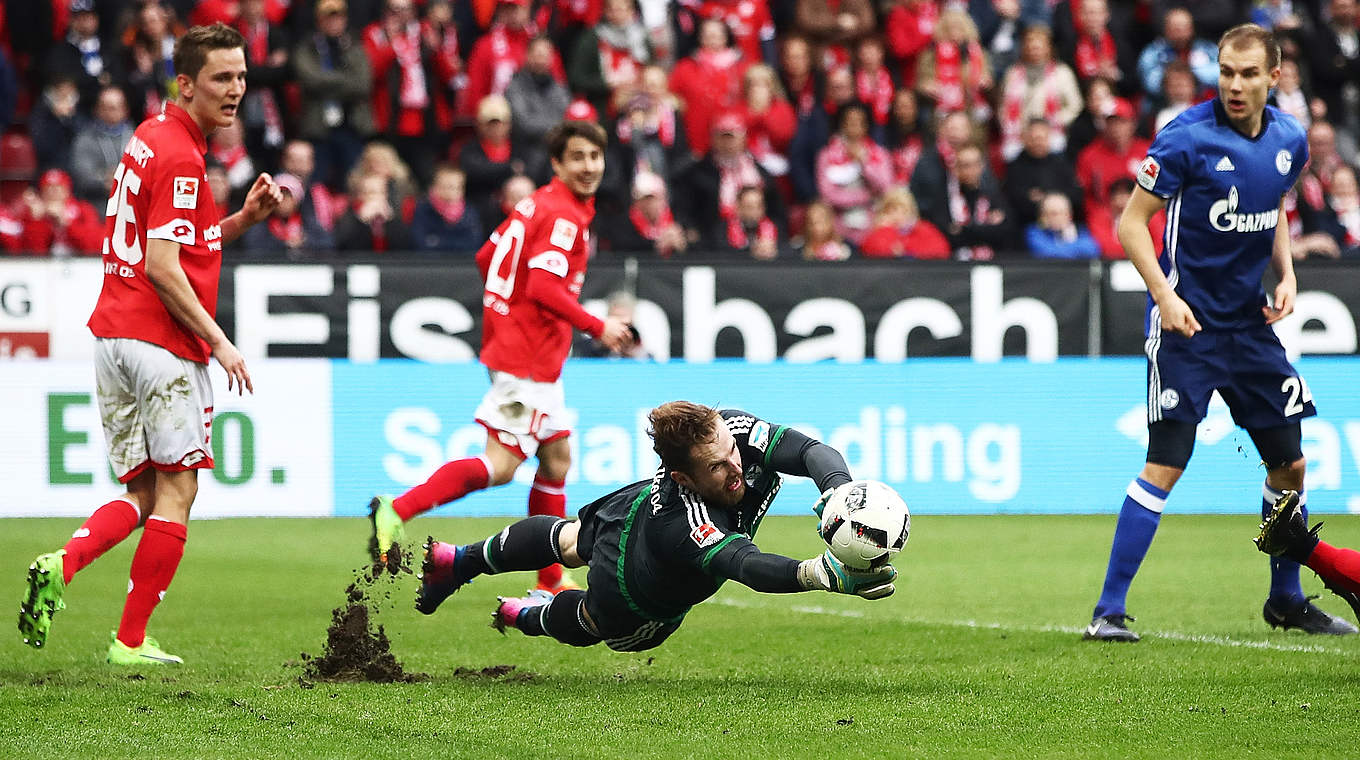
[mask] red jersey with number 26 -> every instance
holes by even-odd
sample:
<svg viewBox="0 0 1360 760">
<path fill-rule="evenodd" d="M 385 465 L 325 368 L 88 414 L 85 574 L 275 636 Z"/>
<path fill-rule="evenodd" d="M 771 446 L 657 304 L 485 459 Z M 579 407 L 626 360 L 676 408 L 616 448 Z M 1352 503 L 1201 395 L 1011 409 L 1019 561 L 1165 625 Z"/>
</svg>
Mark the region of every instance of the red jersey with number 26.
<svg viewBox="0 0 1360 760">
<path fill-rule="evenodd" d="M 570 348 L 573 327 L 600 337 L 604 323 L 584 310 L 578 302 L 587 267 L 589 244 L 588 227 L 594 216 L 594 200 L 579 200 L 561 180 L 556 178 L 516 205 L 510 216 L 500 225 L 476 256 L 484 281 L 481 362 L 491 369 L 540 382 L 557 381 Z"/>
<path fill-rule="evenodd" d="M 141 123 L 131 138 L 115 171 L 112 192 L 106 207 L 106 234 L 103 246 L 104 280 L 102 290 L 88 325 L 95 336 L 137 339 L 156 344 L 184 358 L 206 364 L 211 355 L 208 345 L 170 314 L 147 276 L 145 258 L 148 238 L 172 241 L 180 244 L 179 262 L 197 298 L 207 312 L 215 317 L 221 262 L 221 219 L 205 179 L 205 137 L 186 111 L 173 103 L 166 103 L 163 113 Z"/>
</svg>

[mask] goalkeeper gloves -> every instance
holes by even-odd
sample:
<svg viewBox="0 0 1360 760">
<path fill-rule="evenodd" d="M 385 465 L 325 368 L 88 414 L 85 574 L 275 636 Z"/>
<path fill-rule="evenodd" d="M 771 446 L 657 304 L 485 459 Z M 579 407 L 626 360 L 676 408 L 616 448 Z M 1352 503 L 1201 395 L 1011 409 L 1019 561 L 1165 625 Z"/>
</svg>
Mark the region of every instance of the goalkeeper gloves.
<svg viewBox="0 0 1360 760">
<path fill-rule="evenodd" d="M 803 561 L 798 566 L 798 580 L 805 590 L 823 590 L 835 593 L 854 594 L 867 599 L 880 599 L 891 595 L 895 590 L 894 582 L 898 573 L 890 563 L 870 570 L 857 570 L 849 567 L 840 561 L 828 550 L 819 557 Z"/>
</svg>

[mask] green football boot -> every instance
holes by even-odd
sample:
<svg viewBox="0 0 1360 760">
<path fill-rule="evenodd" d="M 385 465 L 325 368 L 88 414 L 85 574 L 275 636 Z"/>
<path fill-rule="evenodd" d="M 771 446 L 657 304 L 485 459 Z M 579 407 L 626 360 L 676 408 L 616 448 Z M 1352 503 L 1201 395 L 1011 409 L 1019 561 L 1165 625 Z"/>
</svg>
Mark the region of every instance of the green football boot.
<svg viewBox="0 0 1360 760">
<path fill-rule="evenodd" d="M 135 648 L 129 647 L 118 640 L 116 630 L 111 635 L 111 642 L 106 659 L 109 664 L 128 666 L 150 665 L 183 664 L 182 658 L 168 653 L 161 649 L 157 641 L 149 636 L 145 636 L 142 644 Z"/>
<path fill-rule="evenodd" d="M 370 541 L 370 552 L 374 560 L 385 565 L 388 561 L 388 555 L 394 545 L 400 545 L 405 539 L 403 522 L 393 508 L 393 497 L 385 495 L 374 496 L 369 505 L 370 514 L 373 530 L 373 534 Z"/>
<path fill-rule="evenodd" d="M 45 645 L 55 612 L 65 609 L 63 598 L 65 586 L 63 571 L 65 549 L 38 556 L 30 566 L 28 574 L 28 590 L 21 604 L 18 627 L 25 643 L 35 648 L 41 648 Z"/>
</svg>

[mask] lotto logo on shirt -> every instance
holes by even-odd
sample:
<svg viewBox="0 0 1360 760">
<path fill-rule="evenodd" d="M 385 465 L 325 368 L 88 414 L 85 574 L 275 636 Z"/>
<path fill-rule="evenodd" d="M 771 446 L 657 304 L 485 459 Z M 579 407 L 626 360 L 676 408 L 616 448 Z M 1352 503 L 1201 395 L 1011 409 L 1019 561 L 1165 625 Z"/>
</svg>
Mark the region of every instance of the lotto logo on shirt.
<svg viewBox="0 0 1360 760">
<path fill-rule="evenodd" d="M 179 209 L 195 209 L 197 205 L 197 195 L 199 183 L 198 177 L 182 177 L 176 176 L 173 182 L 173 207 Z"/>
<path fill-rule="evenodd" d="M 713 525 L 709 523 L 705 523 L 694 528 L 690 534 L 690 538 L 701 548 L 709 546 L 720 540 L 721 536 L 721 532 Z"/>
<path fill-rule="evenodd" d="M 1155 186 L 1157 178 L 1160 172 L 1160 167 L 1158 163 L 1152 156 L 1148 156 L 1143 160 L 1138 169 L 1137 176 L 1138 183 L 1146 190 L 1152 191 Z"/>
</svg>

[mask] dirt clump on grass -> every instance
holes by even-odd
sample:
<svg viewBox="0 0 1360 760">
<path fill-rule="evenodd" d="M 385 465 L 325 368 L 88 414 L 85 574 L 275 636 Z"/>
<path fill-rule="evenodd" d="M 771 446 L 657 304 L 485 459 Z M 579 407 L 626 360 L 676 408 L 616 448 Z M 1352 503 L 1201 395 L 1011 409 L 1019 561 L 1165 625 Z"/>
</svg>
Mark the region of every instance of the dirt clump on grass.
<svg viewBox="0 0 1360 760">
<path fill-rule="evenodd" d="M 325 646 L 320 657 L 301 652 L 304 671 L 301 681 L 320 680 L 338 682 L 370 682 L 385 683 L 414 682 L 429 679 L 427 674 L 407 671 L 391 651 L 391 644 L 382 625 L 373 626 L 372 617 L 378 606 L 369 593 L 376 578 L 376 566 L 363 574 L 346 588 L 346 602 L 333 610 Z M 390 599 L 390 590 L 384 595 Z"/>
</svg>

